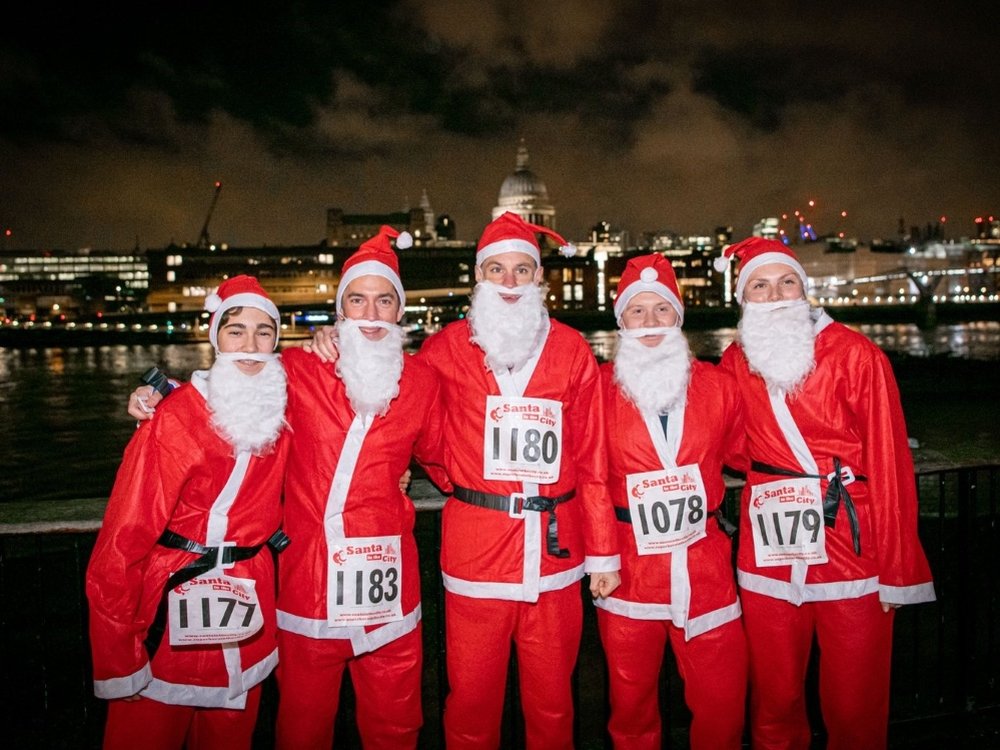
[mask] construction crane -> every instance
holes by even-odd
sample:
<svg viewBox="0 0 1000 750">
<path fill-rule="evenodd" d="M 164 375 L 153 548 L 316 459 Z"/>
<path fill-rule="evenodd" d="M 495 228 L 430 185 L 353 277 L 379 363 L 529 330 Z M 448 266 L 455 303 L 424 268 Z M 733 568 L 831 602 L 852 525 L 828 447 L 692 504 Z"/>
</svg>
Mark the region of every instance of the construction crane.
<svg viewBox="0 0 1000 750">
<path fill-rule="evenodd" d="M 222 187 L 221 181 L 215 181 L 215 191 L 207 214 L 197 242 L 195 247 L 208 249 L 211 245 L 208 230 L 209 225 L 212 215 L 220 194 Z"/>
</svg>

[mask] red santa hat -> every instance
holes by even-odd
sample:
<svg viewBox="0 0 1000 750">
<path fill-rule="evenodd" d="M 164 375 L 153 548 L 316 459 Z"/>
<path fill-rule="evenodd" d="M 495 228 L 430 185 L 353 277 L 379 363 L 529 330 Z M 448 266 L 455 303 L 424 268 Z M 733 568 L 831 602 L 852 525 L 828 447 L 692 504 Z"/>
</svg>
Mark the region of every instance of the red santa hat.
<svg viewBox="0 0 1000 750">
<path fill-rule="evenodd" d="M 480 265 L 489 258 L 502 253 L 517 252 L 528 254 L 540 265 L 540 246 L 536 237 L 537 233 L 548 235 L 558 243 L 560 252 L 567 256 L 575 254 L 575 247 L 552 229 L 526 222 L 519 215 L 509 212 L 505 212 L 486 226 L 480 238 L 477 249 L 476 264 Z"/>
<path fill-rule="evenodd" d="M 342 315 L 342 301 L 343 295 L 350 283 L 360 277 L 370 275 L 380 276 L 390 281 L 398 296 L 401 307 L 405 302 L 405 293 L 401 282 L 398 259 L 389 240 L 396 239 L 396 249 L 407 249 L 413 245 L 412 235 L 407 231 L 400 232 L 388 225 L 382 225 L 377 235 L 365 241 L 343 264 L 336 297 L 336 312 Z"/>
<path fill-rule="evenodd" d="M 652 292 L 664 298 L 678 314 L 679 324 L 683 324 L 684 310 L 675 273 L 669 261 L 657 252 L 629 259 L 619 281 L 617 294 L 614 305 L 614 311 L 616 318 L 620 319 L 629 301 L 637 294 L 644 292 Z"/>
<path fill-rule="evenodd" d="M 221 320 L 226 311 L 238 307 L 250 307 L 263 311 L 276 322 L 275 346 L 280 332 L 280 315 L 276 306 L 264 290 L 256 278 L 246 275 L 238 275 L 225 280 L 214 292 L 205 297 L 204 308 L 212 314 L 209 326 L 209 340 L 218 351 L 218 331 Z"/>
<path fill-rule="evenodd" d="M 800 277 L 804 290 L 808 289 L 808 280 L 806 272 L 792 251 L 780 241 L 758 237 L 750 237 L 726 248 L 723 253 L 714 260 L 713 267 L 722 274 L 735 256 L 739 262 L 739 272 L 735 292 L 737 301 L 742 305 L 744 288 L 749 277 L 755 269 L 766 264 L 781 263 L 791 267 Z"/>
</svg>

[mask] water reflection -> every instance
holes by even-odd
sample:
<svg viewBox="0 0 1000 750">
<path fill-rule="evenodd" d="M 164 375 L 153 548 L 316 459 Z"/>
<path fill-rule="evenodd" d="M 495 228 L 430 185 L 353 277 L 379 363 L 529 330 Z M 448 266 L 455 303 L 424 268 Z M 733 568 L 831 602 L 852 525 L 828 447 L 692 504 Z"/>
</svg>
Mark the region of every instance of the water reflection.
<svg viewBox="0 0 1000 750">
<path fill-rule="evenodd" d="M 0 349 L 0 501 L 55 499 L 104 496 L 111 487 L 124 448 L 136 427 L 123 408 L 140 375 L 154 363 L 175 378 L 186 381 L 194 370 L 211 366 L 213 348 L 206 343 L 185 345 L 70 347 L 63 349 Z M 885 350 L 921 356 L 943 355 L 996 362 L 1000 359 L 1000 322 L 940 326 L 925 332 L 912 325 L 864 325 L 855 327 Z M 690 332 L 688 336 L 696 357 L 717 359 L 736 334 L 735 328 Z M 597 357 L 606 361 L 612 356 L 617 340 L 616 331 L 598 331 L 585 334 Z"/>
<path fill-rule="evenodd" d="M 946 356 L 987 361 L 1000 359 L 1000 321 L 979 321 L 978 322 L 938 326 L 932 329 L 922 330 L 913 324 L 870 324 L 850 326 L 867 336 L 885 351 L 921 357 L 936 356 Z"/>
<path fill-rule="evenodd" d="M 1000 360 L 1000 322 L 992 321 L 937 326 L 928 330 L 922 330 L 914 324 L 862 324 L 848 326 L 865 335 L 886 352 L 920 357 L 943 356 L 989 361 Z M 736 335 L 736 328 L 723 328 L 714 330 L 686 332 L 693 353 L 697 358 L 718 359 Z M 584 334 L 597 358 L 604 361 L 611 359 L 617 345 L 617 334 L 613 331 L 596 331 Z"/>
</svg>

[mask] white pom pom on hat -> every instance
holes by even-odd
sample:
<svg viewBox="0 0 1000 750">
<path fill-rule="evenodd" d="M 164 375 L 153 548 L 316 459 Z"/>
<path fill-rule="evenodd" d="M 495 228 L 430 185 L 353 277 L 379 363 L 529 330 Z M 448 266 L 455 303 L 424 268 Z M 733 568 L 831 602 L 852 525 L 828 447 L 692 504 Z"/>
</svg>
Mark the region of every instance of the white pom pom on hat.
<svg viewBox="0 0 1000 750">
<path fill-rule="evenodd" d="M 731 259 L 729 256 L 723 255 L 719 255 L 713 261 L 713 266 L 716 271 L 720 273 L 724 273 L 730 265 Z"/>
<path fill-rule="evenodd" d="M 222 299 L 217 293 L 213 292 L 206 297 L 204 303 L 204 309 L 211 313 L 213 313 L 219 308 L 222 303 Z"/>
</svg>

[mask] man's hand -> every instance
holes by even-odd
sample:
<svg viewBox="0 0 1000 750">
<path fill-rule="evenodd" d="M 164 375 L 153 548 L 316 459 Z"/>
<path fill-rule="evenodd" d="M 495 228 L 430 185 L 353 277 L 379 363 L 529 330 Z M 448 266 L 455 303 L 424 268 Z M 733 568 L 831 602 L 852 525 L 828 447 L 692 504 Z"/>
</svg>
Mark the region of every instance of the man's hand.
<svg viewBox="0 0 1000 750">
<path fill-rule="evenodd" d="M 620 584 L 621 580 L 619 571 L 608 573 L 590 573 L 590 592 L 593 597 L 598 598 L 607 598 Z"/>
<path fill-rule="evenodd" d="M 315 332 L 312 340 L 303 344 L 304 350 L 317 356 L 324 362 L 336 362 L 339 357 L 339 352 L 336 345 L 337 343 L 336 328 L 333 326 L 322 326 Z"/>
<path fill-rule="evenodd" d="M 903 605 L 899 604 L 892 604 L 884 602 L 880 602 L 883 612 L 887 613 L 891 610 L 899 609 Z"/>
<path fill-rule="evenodd" d="M 128 414 L 140 422 L 147 420 L 152 419 L 156 406 L 164 397 L 147 384 L 136 388 L 129 396 L 127 407 Z"/>
<path fill-rule="evenodd" d="M 412 472 L 408 467 L 404 474 L 400 478 L 399 486 L 402 493 L 406 494 L 410 484 Z"/>
</svg>

